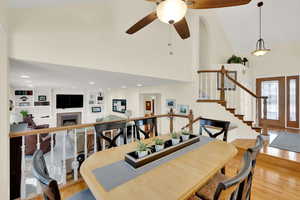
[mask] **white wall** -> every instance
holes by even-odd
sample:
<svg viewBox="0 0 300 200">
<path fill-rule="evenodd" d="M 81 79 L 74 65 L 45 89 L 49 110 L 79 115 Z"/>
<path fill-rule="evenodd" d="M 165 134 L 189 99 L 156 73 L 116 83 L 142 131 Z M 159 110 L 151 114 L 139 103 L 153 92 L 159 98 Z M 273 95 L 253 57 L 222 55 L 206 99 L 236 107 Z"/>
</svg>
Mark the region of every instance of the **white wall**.
<svg viewBox="0 0 300 200">
<path fill-rule="evenodd" d="M 23 121 L 20 113 L 21 110 L 28 110 L 30 114 L 33 114 L 35 123 L 38 125 L 44 124 L 48 124 L 52 127 L 57 127 L 57 113 L 61 113 L 80 112 L 82 113 L 82 123 L 90 123 L 95 122 L 97 118 L 103 117 L 106 113 L 106 98 L 104 92 L 104 97 L 103 104 L 97 104 L 89 105 L 89 101 L 91 93 L 95 98 L 99 93 L 99 91 L 72 89 L 61 89 L 39 88 L 11 88 L 11 99 L 15 98 L 13 94 L 15 89 L 25 89 L 29 90 L 33 89 L 34 93 L 34 98 L 36 102 L 39 95 L 44 95 L 47 97 L 47 101 L 50 101 L 50 106 L 46 106 L 24 107 L 16 108 L 10 113 L 11 117 L 11 123 Z M 79 94 L 84 95 L 84 104 L 83 108 L 56 109 L 56 94 Z M 94 106 L 101 107 L 102 109 L 101 113 L 92 113 L 91 108 Z M 51 116 L 48 118 L 42 118 L 43 116 L 47 116 Z"/>
<path fill-rule="evenodd" d="M 240 121 L 219 105 L 215 103 L 196 103 L 198 95 L 197 91 L 198 91 L 197 77 L 193 75 L 193 83 L 187 83 L 166 85 L 155 87 L 131 88 L 112 91 L 108 94 L 108 104 L 109 106 L 113 98 L 120 98 L 127 99 L 127 109 L 133 110 L 133 116 L 142 116 L 140 110 L 140 104 L 144 102 L 140 98 L 140 94 L 150 93 L 161 94 L 161 113 L 164 114 L 168 112 L 168 108 L 166 106 L 166 99 L 176 99 L 176 104 L 182 104 L 189 105 L 193 111 L 195 118 L 199 116 L 216 119 L 225 120 L 231 121 L 234 125 L 238 126 L 238 128 L 231 131 L 228 139 L 231 141 L 237 138 L 255 138 L 257 134 L 247 126 Z M 169 133 L 169 119 L 164 119 L 159 121 L 159 129 L 160 133 Z M 187 119 L 180 119 L 176 118 L 174 126 L 176 131 L 179 131 L 183 126 L 187 124 Z M 107 113 L 118 114 L 111 111 L 111 105 Z M 196 125 L 194 130 L 198 132 L 198 126 Z"/>
<path fill-rule="evenodd" d="M 8 29 L 6 21 L 6 6 L 7 1 L 1 1 L 0 4 L 0 112 L 1 110 L 0 119 L 0 158 L 1 162 L 0 169 L 0 178 L 1 176 L 0 185 L 0 189 L 1 199 L 5 200 L 9 199 L 9 169 L 9 136 L 8 138 L 9 131 L 8 96 L 8 73 L 9 67 L 8 69 L 7 46 L 7 35 Z"/>
<path fill-rule="evenodd" d="M 192 47 L 192 38 L 185 40 L 181 40 L 173 28 L 172 33 L 172 46 L 174 55 L 170 57 L 168 44 L 169 40 L 169 26 L 160 22 L 157 20 L 141 31 L 132 36 L 125 33 L 127 29 L 139 20 L 154 10 L 156 4 L 138 0 L 132 0 L 129 2 L 122 0 L 114 0 L 112 1 L 93 1 L 52 6 L 31 8 L 22 8 L 10 9 L 11 41 L 10 57 L 17 59 L 73 66 L 85 67 L 89 68 L 143 75 L 180 80 L 189 80 L 191 75 Z"/>
<path fill-rule="evenodd" d="M 299 62 L 300 52 L 300 42 L 295 41 L 291 43 L 282 43 L 275 46 L 271 46 L 271 52 L 270 52 L 264 56 L 260 57 L 250 56 L 250 65 L 253 69 L 254 73 L 254 78 L 264 77 L 298 75 L 300 74 L 300 66 Z"/>
</svg>

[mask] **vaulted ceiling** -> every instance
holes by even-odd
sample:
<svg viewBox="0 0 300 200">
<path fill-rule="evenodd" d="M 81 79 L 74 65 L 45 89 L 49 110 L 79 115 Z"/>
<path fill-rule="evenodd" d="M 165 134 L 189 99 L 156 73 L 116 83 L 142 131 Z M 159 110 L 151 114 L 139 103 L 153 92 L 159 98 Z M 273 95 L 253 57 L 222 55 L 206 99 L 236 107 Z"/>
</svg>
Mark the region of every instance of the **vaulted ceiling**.
<svg viewBox="0 0 300 200">
<path fill-rule="evenodd" d="M 265 0 L 262 9 L 262 34 L 268 48 L 274 47 L 278 45 L 286 44 L 296 42 L 300 42 L 300 28 L 299 24 L 300 16 L 300 0 L 290 0 L 286 1 L 278 0 Z M 249 4 L 244 6 L 220 9 L 217 10 L 221 23 L 227 36 L 235 51 L 238 53 L 247 55 L 254 50 L 257 39 L 258 41 L 259 21 L 259 10 L 255 5 L 262 0 L 254 0 Z"/>
</svg>

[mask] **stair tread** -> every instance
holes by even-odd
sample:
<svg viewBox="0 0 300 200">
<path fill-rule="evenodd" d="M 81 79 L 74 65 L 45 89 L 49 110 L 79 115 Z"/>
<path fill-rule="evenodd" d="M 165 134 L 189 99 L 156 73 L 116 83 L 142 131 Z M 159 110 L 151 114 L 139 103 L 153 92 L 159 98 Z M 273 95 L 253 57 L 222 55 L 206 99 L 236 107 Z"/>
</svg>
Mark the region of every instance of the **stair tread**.
<svg viewBox="0 0 300 200">
<path fill-rule="evenodd" d="M 244 120 L 244 122 L 248 123 L 252 123 L 255 122 L 250 120 L 248 121 L 249 120 Z"/>
<path fill-rule="evenodd" d="M 254 129 L 262 129 L 262 127 L 251 127 Z"/>
</svg>

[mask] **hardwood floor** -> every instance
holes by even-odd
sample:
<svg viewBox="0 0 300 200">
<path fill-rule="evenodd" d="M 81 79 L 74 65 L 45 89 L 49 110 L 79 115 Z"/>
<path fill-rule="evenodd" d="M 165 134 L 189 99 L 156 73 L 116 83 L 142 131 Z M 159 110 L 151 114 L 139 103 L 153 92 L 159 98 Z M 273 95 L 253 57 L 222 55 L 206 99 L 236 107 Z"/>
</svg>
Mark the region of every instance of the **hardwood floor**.
<svg viewBox="0 0 300 200">
<path fill-rule="evenodd" d="M 255 172 L 254 181 L 253 180 L 252 198 L 250 199 L 257 200 L 300 200 L 300 173 L 291 170 L 278 167 L 274 166 L 274 164 L 269 164 L 265 162 L 260 162 L 258 161 Z M 62 189 L 62 195 L 64 199 L 73 195 L 77 192 L 87 187 L 83 181 L 78 184 Z M 239 162 L 241 156 L 237 156 L 233 162 Z"/>
</svg>

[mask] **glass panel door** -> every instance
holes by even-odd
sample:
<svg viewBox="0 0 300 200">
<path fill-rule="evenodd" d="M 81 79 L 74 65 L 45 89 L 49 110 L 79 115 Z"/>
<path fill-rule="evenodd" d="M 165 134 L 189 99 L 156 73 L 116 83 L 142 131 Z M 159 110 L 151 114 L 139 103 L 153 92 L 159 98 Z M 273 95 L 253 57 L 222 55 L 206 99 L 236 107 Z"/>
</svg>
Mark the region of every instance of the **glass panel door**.
<svg viewBox="0 0 300 200">
<path fill-rule="evenodd" d="M 275 80 L 271 81 L 264 81 L 262 82 L 261 91 L 262 96 L 266 96 L 268 97 L 267 104 L 267 119 L 274 120 L 278 120 L 279 118 L 279 82 L 278 80 Z M 261 104 L 262 107 L 261 110 L 264 110 L 263 106 L 265 105 Z"/>
<path fill-rule="evenodd" d="M 267 114 L 265 122 L 268 126 L 281 127 L 285 127 L 285 77 L 274 77 L 270 78 L 263 78 L 257 79 L 256 83 L 257 89 L 257 95 L 260 96 L 266 96 L 268 97 L 267 102 Z M 263 113 L 264 107 L 263 102 L 259 101 L 258 113 L 259 113 L 260 124 L 262 127 L 262 119 L 264 118 Z"/>
<path fill-rule="evenodd" d="M 299 128 L 299 76 L 291 76 L 287 77 L 287 126 L 290 127 Z"/>
</svg>

